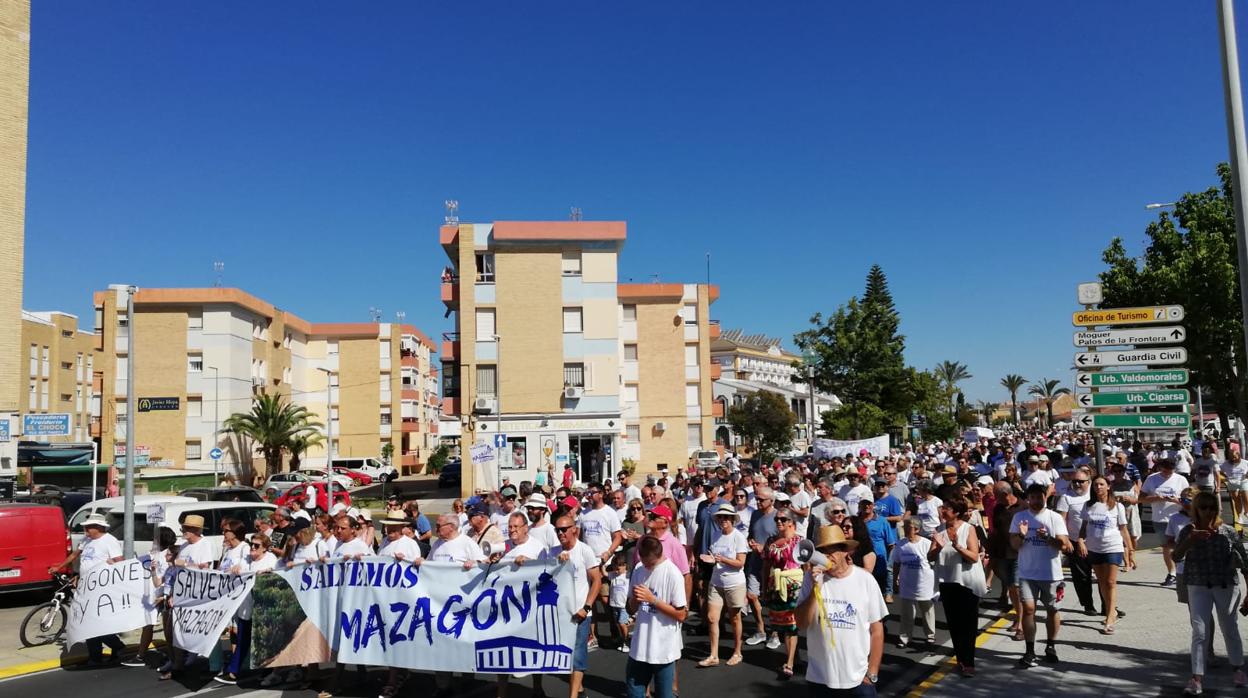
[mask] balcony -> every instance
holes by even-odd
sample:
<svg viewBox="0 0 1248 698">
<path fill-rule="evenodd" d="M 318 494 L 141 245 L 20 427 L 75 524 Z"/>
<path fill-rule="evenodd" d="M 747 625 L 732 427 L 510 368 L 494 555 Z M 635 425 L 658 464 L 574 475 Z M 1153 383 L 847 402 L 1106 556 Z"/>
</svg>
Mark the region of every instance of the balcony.
<svg viewBox="0 0 1248 698">
<path fill-rule="evenodd" d="M 711 380 L 720 380 L 722 373 L 722 368 L 720 364 L 716 363 L 712 363 L 710 366 L 710 376 Z"/>
<path fill-rule="evenodd" d="M 403 352 L 400 357 L 400 366 L 410 368 L 419 369 L 419 357 L 413 354 Z"/>
<path fill-rule="evenodd" d="M 436 420 L 430 423 L 430 427 L 428 433 L 435 435 L 439 434 L 439 425 Z"/>
<path fill-rule="evenodd" d="M 444 415 L 451 416 L 459 416 L 461 413 L 461 398 L 444 396 L 442 399 L 442 410 Z"/>
<path fill-rule="evenodd" d="M 397 465 L 403 476 L 419 473 L 423 469 L 423 465 L 418 458 L 418 454 L 414 453 L 406 453 L 401 455 L 397 459 Z"/>
<path fill-rule="evenodd" d="M 402 400 L 407 401 L 407 400 L 418 401 L 420 397 L 420 391 L 413 386 L 404 385 L 400 391 Z"/>
<path fill-rule="evenodd" d="M 719 339 L 721 335 L 720 320 L 709 320 L 708 323 L 709 335 L 709 339 L 713 341 Z"/>
<path fill-rule="evenodd" d="M 440 349 L 441 359 L 444 361 L 457 361 L 459 348 L 459 333 L 455 332 L 443 332 Z"/>
<path fill-rule="evenodd" d="M 441 285 L 441 298 L 442 302 L 452 309 L 457 308 L 459 301 L 459 291 L 458 282 L 459 280 L 457 276 L 444 276 Z"/>
<path fill-rule="evenodd" d="M 101 435 L 101 417 L 95 416 L 90 418 L 89 430 L 91 438 L 99 438 Z"/>
<path fill-rule="evenodd" d="M 456 261 L 458 252 L 459 234 L 459 228 L 457 224 L 455 225 L 444 225 L 439 228 L 439 242 L 452 262 Z"/>
<path fill-rule="evenodd" d="M 417 433 L 421 431 L 419 421 L 416 419 L 408 419 L 404 418 L 401 423 L 401 431 L 404 433 Z"/>
<path fill-rule="evenodd" d="M 717 419 L 723 419 L 725 416 L 725 406 L 723 401 L 715 400 L 712 404 L 712 416 Z"/>
</svg>

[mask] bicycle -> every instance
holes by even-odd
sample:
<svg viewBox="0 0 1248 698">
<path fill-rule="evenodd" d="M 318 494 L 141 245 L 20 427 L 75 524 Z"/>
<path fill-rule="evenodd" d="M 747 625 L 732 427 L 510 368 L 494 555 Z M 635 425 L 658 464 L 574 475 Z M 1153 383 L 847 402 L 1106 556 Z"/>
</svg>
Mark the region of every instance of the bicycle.
<svg viewBox="0 0 1248 698">
<path fill-rule="evenodd" d="M 54 576 L 58 588 L 51 600 L 31 609 L 22 621 L 19 637 L 23 647 L 33 647 L 51 644 L 59 640 L 66 629 L 69 606 L 73 596 L 74 578 L 57 572 Z"/>
</svg>

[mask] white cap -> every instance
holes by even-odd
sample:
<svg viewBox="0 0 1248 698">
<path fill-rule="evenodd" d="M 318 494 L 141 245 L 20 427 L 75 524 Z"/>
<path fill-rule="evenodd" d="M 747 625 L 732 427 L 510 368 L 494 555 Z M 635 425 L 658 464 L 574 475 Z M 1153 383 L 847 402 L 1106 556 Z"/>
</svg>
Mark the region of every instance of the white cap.
<svg viewBox="0 0 1248 698">
<path fill-rule="evenodd" d="M 342 502 L 336 502 L 331 508 L 329 512 L 331 516 L 335 516 L 341 513 L 348 511 L 348 507 Z"/>
</svg>

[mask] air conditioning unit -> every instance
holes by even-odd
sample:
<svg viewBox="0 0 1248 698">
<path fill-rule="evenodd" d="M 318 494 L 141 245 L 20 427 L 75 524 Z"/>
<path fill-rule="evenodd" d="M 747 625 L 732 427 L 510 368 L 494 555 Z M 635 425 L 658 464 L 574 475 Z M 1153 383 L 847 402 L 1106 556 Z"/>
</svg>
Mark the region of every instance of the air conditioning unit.
<svg viewBox="0 0 1248 698">
<path fill-rule="evenodd" d="M 491 398 L 477 397 L 474 402 L 474 412 L 481 413 L 493 413 L 497 411 L 497 399 Z"/>
<path fill-rule="evenodd" d="M 580 399 L 584 393 L 584 388 L 582 387 L 569 386 L 564 388 L 563 395 L 565 399 Z"/>
<path fill-rule="evenodd" d="M 661 432 L 666 431 L 666 423 L 662 421 L 658 421 L 654 423 L 653 429 L 656 431 Z"/>
</svg>

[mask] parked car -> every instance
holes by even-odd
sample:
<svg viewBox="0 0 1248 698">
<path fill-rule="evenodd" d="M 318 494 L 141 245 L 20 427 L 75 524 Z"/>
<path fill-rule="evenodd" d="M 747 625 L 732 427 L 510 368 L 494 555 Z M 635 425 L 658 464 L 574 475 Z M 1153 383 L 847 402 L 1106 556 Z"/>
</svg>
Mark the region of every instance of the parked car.
<svg viewBox="0 0 1248 698">
<path fill-rule="evenodd" d="M 439 473 L 438 482 L 438 487 L 443 487 L 460 486 L 462 478 L 462 461 L 458 459 L 447 461 Z"/>
<path fill-rule="evenodd" d="M 251 487 L 235 486 L 209 488 L 211 487 L 190 488 L 179 492 L 179 496 L 190 497 L 200 501 L 216 501 L 261 502 L 265 501 L 261 492 Z"/>
<path fill-rule="evenodd" d="M 291 473 L 300 475 L 308 479 L 308 481 L 322 481 L 326 478 L 324 466 L 316 467 L 310 466 Z M 335 472 L 332 477 L 336 487 L 340 487 L 344 489 L 349 489 L 356 486 L 355 480 L 348 475 Z"/>
<path fill-rule="evenodd" d="M 316 490 L 316 505 L 309 504 L 309 508 L 318 508 L 325 512 L 330 508 L 327 502 L 327 484 L 323 481 L 310 483 Z M 286 506 L 291 498 L 299 494 L 306 494 L 306 485 L 297 489 L 289 489 L 273 502 L 276 506 Z M 351 503 L 350 491 L 339 487 L 335 482 L 334 493 L 334 503 L 342 502 L 349 507 Z"/>
<path fill-rule="evenodd" d="M 720 465 L 720 461 L 718 452 L 711 450 L 699 450 L 694 452 L 693 456 L 695 468 L 715 468 Z"/>
<path fill-rule="evenodd" d="M 375 458 L 366 458 L 356 457 L 342 458 L 333 458 L 334 468 L 341 467 L 367 475 L 379 482 L 383 481 L 388 482 L 398 478 L 398 472 L 395 467 Z"/>
<path fill-rule="evenodd" d="M 342 466 L 334 466 L 333 470 L 336 474 L 345 475 L 351 478 L 355 486 L 364 486 L 371 485 L 373 481 L 373 477 L 360 471 L 352 470 Z"/>
<path fill-rule="evenodd" d="M 100 498 L 93 502 L 89 502 L 78 509 L 68 521 L 69 532 L 75 548 L 80 544 L 84 536 L 82 521 L 95 512 L 105 516 L 114 509 L 120 509 L 124 504 L 124 497 Z M 178 496 L 170 493 L 135 495 L 135 512 L 144 513 L 151 504 L 187 503 L 197 502 L 195 498 Z M 122 530 L 119 525 L 113 532 L 120 541 Z M 150 534 L 146 540 L 151 540 Z"/>
<path fill-rule="evenodd" d="M 54 580 L 47 570 L 63 561 L 72 549 L 72 544 L 62 511 L 58 506 L 27 503 L 0 503 L 0 593 L 37 589 L 51 586 Z"/>
<path fill-rule="evenodd" d="M 211 545 L 214 557 L 219 558 L 222 548 L 221 521 L 227 518 L 239 520 L 243 523 L 247 534 L 255 532 L 255 522 L 258 517 L 266 516 L 277 507 L 267 503 L 220 501 L 201 501 L 190 499 L 190 501 L 181 501 L 164 504 L 160 522 L 148 521 L 149 508 L 135 508 L 135 552 L 141 555 L 150 551 L 157 526 L 168 528 L 178 536 L 179 544 L 183 543 L 181 524 L 188 515 L 197 514 L 204 518 L 203 536 Z M 106 515 L 112 532 L 119 537 L 123 524 L 123 513 L 120 508 L 115 508 Z"/>
</svg>

